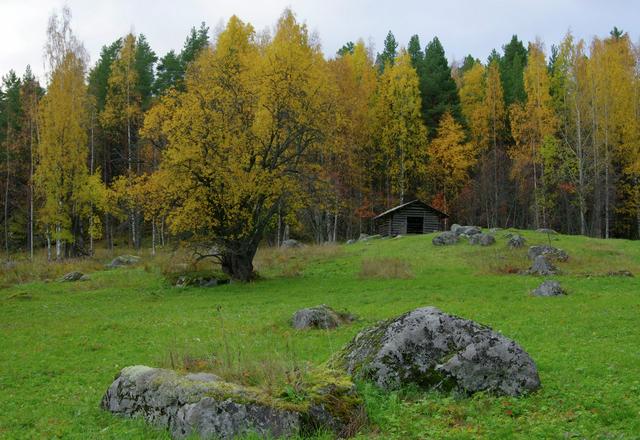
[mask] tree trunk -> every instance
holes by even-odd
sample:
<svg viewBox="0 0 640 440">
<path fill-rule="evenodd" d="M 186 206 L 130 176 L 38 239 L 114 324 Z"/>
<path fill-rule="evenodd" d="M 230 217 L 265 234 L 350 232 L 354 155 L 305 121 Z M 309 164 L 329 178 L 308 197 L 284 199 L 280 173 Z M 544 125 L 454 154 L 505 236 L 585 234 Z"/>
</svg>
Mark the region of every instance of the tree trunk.
<svg viewBox="0 0 640 440">
<path fill-rule="evenodd" d="M 252 262 L 257 250 L 257 244 L 249 243 L 250 244 L 241 245 L 238 250 L 225 250 L 222 256 L 221 267 L 224 273 L 228 275 L 235 280 L 246 282 L 250 281 L 255 278 L 255 274 Z"/>
</svg>

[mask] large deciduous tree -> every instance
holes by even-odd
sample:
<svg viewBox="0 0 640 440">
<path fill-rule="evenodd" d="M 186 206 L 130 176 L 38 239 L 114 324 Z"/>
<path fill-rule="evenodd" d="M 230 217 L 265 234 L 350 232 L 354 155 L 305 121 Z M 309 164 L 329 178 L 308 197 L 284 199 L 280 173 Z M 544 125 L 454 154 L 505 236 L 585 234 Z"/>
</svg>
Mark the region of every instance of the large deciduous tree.
<svg viewBox="0 0 640 440">
<path fill-rule="evenodd" d="M 162 181 L 174 207 L 168 218 L 173 232 L 188 233 L 194 241 L 213 245 L 212 255 L 220 261 L 223 270 L 235 279 L 247 281 L 254 277 L 252 261 L 260 241 L 281 206 L 298 192 L 304 180 L 311 178 L 305 167 L 307 155 L 323 141 L 326 127 L 331 125 L 333 103 L 328 92 L 330 83 L 327 67 L 319 47 L 310 37 L 305 26 L 297 23 L 291 11 L 287 10 L 279 20 L 274 37 L 268 43 L 258 39 L 252 27 L 233 16 L 218 38 L 215 48 L 203 51 L 187 75 L 185 93 L 181 95 L 172 118 L 167 122 L 168 144 L 158 178 Z"/>
</svg>

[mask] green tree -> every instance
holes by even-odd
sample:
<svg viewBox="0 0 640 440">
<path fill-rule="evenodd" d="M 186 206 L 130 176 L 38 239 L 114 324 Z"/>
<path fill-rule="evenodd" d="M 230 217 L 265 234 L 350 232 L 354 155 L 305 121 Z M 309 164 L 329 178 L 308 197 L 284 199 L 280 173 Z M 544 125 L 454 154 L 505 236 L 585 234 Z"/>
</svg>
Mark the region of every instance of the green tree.
<svg viewBox="0 0 640 440">
<path fill-rule="evenodd" d="M 503 46 L 504 55 L 500 59 L 500 75 L 502 82 L 504 93 L 504 100 L 507 107 L 514 103 L 524 103 L 526 96 L 524 82 L 524 71 L 527 61 L 527 50 L 521 41 L 514 34 L 509 43 Z"/>
<path fill-rule="evenodd" d="M 420 83 L 421 84 L 422 112 L 426 127 L 430 130 L 431 135 L 435 135 L 435 129 L 438 127 L 441 116 L 448 112 L 452 114 L 456 119 L 460 120 L 460 103 L 456 84 L 451 74 L 451 69 L 446 59 L 444 50 L 438 38 L 434 37 L 432 41 L 428 43 L 425 50 L 424 65 Z"/>
<path fill-rule="evenodd" d="M 376 58 L 376 64 L 380 72 L 383 72 L 387 66 L 392 66 L 394 63 L 397 56 L 397 52 L 398 44 L 393 33 L 389 31 L 385 39 L 383 52 L 378 54 Z"/>
</svg>

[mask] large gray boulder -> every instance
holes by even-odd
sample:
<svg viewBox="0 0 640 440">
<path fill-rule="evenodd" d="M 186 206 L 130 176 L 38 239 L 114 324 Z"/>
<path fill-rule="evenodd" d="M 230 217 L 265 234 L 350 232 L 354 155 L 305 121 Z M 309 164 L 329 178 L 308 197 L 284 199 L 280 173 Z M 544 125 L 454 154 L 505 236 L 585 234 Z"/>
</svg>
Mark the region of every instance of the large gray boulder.
<svg viewBox="0 0 640 440">
<path fill-rule="evenodd" d="M 538 245 L 529 247 L 528 254 L 529 259 L 534 260 L 537 256 L 542 255 L 546 257 L 551 260 L 562 261 L 567 261 L 569 257 L 567 253 L 563 250 L 552 246 L 546 245 Z"/>
<path fill-rule="evenodd" d="M 545 255 L 538 255 L 534 260 L 530 269 L 526 272 L 531 275 L 540 275 L 544 276 L 557 274 L 558 272 L 557 268 L 549 261 Z"/>
<path fill-rule="evenodd" d="M 564 295 L 565 293 L 564 289 L 563 289 L 558 281 L 552 280 L 545 280 L 541 285 L 532 291 L 532 296 L 540 296 L 547 297 Z"/>
<path fill-rule="evenodd" d="M 525 244 L 527 240 L 523 237 L 517 234 L 513 234 L 509 237 L 508 242 L 509 249 L 510 248 L 514 249 L 518 248 L 522 248 Z"/>
<path fill-rule="evenodd" d="M 487 327 L 466 319 L 446 314 L 434 307 L 420 308 L 362 331 L 329 362 L 333 366 L 343 368 L 356 379 L 370 381 L 385 390 L 394 389 L 411 384 L 427 389 L 456 390 L 469 394 L 480 391 L 515 396 L 534 391 L 541 386 L 535 363 L 522 347 L 513 341 Z"/>
<path fill-rule="evenodd" d="M 89 278 L 81 272 L 77 271 L 73 271 L 64 275 L 64 276 L 60 278 L 60 282 L 68 282 L 85 281 L 89 280 Z"/>
<path fill-rule="evenodd" d="M 440 246 L 456 244 L 459 240 L 458 236 L 454 232 L 450 231 L 446 231 L 436 236 L 432 240 L 432 244 L 436 246 Z"/>
<path fill-rule="evenodd" d="M 232 439 L 253 433 L 265 438 L 296 437 L 304 433 L 327 429 L 340 434 L 360 408 L 361 402 L 355 393 L 355 388 L 349 379 L 342 376 L 334 380 L 328 375 L 326 381 L 306 390 L 307 401 L 300 403 L 287 400 L 280 395 L 270 395 L 260 389 L 243 386 L 223 381 L 213 374 L 200 373 L 183 375 L 173 371 L 138 365 L 124 368 L 108 389 L 101 402 L 101 407 L 115 414 L 126 417 L 141 417 L 156 427 L 168 429 L 173 438 L 180 439 L 196 436 L 206 439 Z"/>
<path fill-rule="evenodd" d="M 139 256 L 127 255 L 121 255 L 114 258 L 108 266 L 108 267 L 112 268 L 116 268 L 121 267 L 134 265 L 139 263 L 141 259 Z"/>
<path fill-rule="evenodd" d="M 451 225 L 450 230 L 451 232 L 456 233 L 458 229 L 462 227 L 461 225 L 455 223 Z"/>
<path fill-rule="evenodd" d="M 345 312 L 338 312 L 326 305 L 320 305 L 318 306 L 302 309 L 295 312 L 292 318 L 292 326 L 297 329 L 307 329 L 311 328 L 318 329 L 332 329 L 344 324 L 350 323 L 356 320 L 354 316 Z"/>
<path fill-rule="evenodd" d="M 489 246 L 495 244 L 495 238 L 492 234 L 481 233 L 480 234 L 476 234 L 469 236 L 469 243 L 472 245 Z"/>
</svg>

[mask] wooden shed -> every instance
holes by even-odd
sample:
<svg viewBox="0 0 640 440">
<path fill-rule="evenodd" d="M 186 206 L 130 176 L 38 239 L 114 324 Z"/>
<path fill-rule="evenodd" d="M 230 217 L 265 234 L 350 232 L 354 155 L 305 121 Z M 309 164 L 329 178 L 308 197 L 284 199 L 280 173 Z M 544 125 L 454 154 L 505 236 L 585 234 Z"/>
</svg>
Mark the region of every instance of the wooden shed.
<svg viewBox="0 0 640 440">
<path fill-rule="evenodd" d="M 374 218 L 374 226 L 376 233 L 385 236 L 393 236 L 411 234 L 420 234 L 444 230 L 446 221 L 448 215 L 430 206 L 419 200 L 413 200 L 413 201 L 399 205 L 382 213 Z"/>
</svg>

